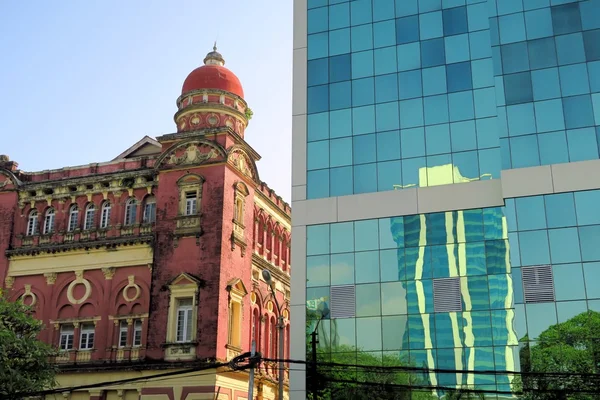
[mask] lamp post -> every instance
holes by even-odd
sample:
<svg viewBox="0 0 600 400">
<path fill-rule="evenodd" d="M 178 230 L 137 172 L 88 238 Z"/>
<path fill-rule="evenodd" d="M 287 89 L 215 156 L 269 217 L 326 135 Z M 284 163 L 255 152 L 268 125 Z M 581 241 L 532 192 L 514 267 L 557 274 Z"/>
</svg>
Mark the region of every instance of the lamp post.
<svg viewBox="0 0 600 400">
<path fill-rule="evenodd" d="M 270 289 L 273 295 L 274 301 L 276 305 L 278 313 L 278 323 L 277 325 L 279 333 L 279 352 L 278 356 L 279 360 L 278 391 L 279 394 L 278 399 L 280 400 L 284 400 L 283 391 L 284 362 L 283 360 L 284 356 L 284 319 L 282 314 L 282 310 L 278 302 L 276 294 L 274 289 L 271 275 L 269 271 L 266 269 L 262 271 L 262 277 L 266 282 Z"/>
</svg>

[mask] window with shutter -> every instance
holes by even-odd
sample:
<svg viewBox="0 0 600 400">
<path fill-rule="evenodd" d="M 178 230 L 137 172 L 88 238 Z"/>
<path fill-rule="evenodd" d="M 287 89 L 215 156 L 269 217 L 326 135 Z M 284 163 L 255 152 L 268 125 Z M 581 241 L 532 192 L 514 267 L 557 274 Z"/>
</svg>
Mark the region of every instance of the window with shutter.
<svg viewBox="0 0 600 400">
<path fill-rule="evenodd" d="M 552 268 L 549 264 L 544 266 L 521 267 L 525 303 L 555 302 Z"/>
<path fill-rule="evenodd" d="M 451 277 L 453 278 L 433 279 L 434 303 L 434 312 L 438 313 L 445 312 L 458 312 L 462 311 L 462 304 L 460 282 L 460 277 Z"/>
<path fill-rule="evenodd" d="M 337 318 L 350 318 L 355 316 L 355 285 L 345 285 L 343 286 L 332 286 L 330 290 L 330 318 L 334 319 Z"/>
</svg>

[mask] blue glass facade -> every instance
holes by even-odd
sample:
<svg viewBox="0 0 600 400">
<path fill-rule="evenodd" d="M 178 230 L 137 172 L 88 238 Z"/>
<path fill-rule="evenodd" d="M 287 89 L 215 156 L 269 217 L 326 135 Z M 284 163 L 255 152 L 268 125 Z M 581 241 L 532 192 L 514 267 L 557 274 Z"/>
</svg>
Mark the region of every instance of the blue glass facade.
<svg viewBox="0 0 600 400">
<path fill-rule="evenodd" d="M 600 0 L 354 0 L 308 0 L 307 131 L 307 199 L 499 178 L 500 170 L 599 158 L 600 117 Z"/>
<path fill-rule="evenodd" d="M 495 179 L 505 170 L 600 159 L 600 0 L 308 0 L 307 121 L 306 199 L 312 199 Z M 582 316 L 600 318 L 600 265 L 600 189 L 505 199 L 505 206 L 307 226 L 307 316 L 312 322 L 322 306 L 333 308 L 333 288 L 353 286 L 355 298 L 353 313 L 342 316 L 331 315 L 320 323 L 320 353 L 332 358 L 339 352 L 369 353 L 377 358 L 393 357 L 411 365 L 454 370 L 566 371 L 587 372 L 592 367 L 566 367 L 547 354 L 539 356 L 554 328 Z M 523 384 L 504 374 L 468 374 L 431 372 L 423 378 L 426 385 L 511 391 Z M 460 308 L 448 311 L 436 303 L 436 283 L 456 278 Z M 568 345 L 555 338 L 557 348 Z"/>
</svg>

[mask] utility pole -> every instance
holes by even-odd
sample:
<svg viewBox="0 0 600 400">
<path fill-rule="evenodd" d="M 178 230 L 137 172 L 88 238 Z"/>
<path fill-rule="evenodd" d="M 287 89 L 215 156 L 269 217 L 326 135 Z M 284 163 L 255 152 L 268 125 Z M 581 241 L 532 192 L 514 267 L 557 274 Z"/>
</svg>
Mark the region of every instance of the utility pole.
<svg viewBox="0 0 600 400">
<path fill-rule="evenodd" d="M 250 370 L 249 385 L 248 394 L 249 392 L 248 400 L 252 400 L 254 399 L 253 395 L 254 385 L 254 381 L 255 369 L 253 366 Z M 256 343 L 254 339 L 252 340 L 251 349 L 251 357 L 254 357 L 256 353 Z"/>
<path fill-rule="evenodd" d="M 277 308 L 278 314 L 278 322 L 277 326 L 279 331 L 279 352 L 278 356 L 279 362 L 278 387 L 278 400 L 284 400 L 284 386 L 283 382 L 284 374 L 284 329 L 285 327 L 284 322 L 284 318 L 282 314 L 282 310 L 279 303 L 275 292 L 271 275 L 269 271 L 265 269 L 262 273 L 263 278 L 269 287 L 272 293 L 275 304 Z"/>
</svg>

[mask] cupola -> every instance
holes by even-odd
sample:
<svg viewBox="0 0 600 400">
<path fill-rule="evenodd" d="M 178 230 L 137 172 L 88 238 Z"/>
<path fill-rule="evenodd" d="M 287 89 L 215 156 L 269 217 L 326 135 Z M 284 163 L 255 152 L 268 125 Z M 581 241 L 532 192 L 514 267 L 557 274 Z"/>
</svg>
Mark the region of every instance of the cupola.
<svg viewBox="0 0 600 400">
<path fill-rule="evenodd" d="M 191 131 L 212 128 L 227 127 L 242 136 L 252 114 L 243 98 L 244 94 L 242 86 L 236 75 L 228 69 L 224 67 L 225 61 L 222 55 L 217 51 L 216 42 L 212 52 L 208 53 L 204 59 L 204 65 L 192 71 L 184 81 L 181 95 L 177 100 L 178 111 L 175 115 L 175 121 L 179 132 Z"/>
</svg>

